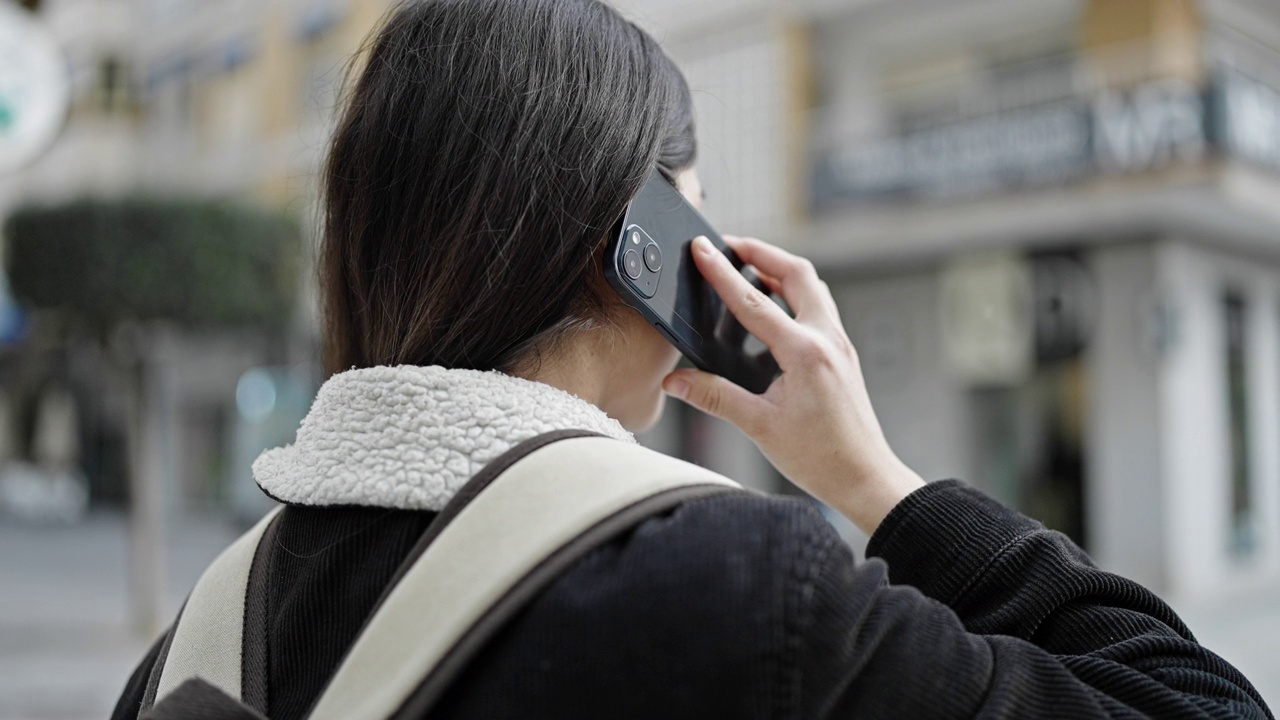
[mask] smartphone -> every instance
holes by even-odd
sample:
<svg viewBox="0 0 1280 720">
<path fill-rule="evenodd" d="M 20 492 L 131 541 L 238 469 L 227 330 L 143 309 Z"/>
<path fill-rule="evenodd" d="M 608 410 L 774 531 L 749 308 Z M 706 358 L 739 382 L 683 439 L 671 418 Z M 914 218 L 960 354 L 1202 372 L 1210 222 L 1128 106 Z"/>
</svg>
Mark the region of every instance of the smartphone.
<svg viewBox="0 0 1280 720">
<path fill-rule="evenodd" d="M 744 265 L 707 221 L 660 172 L 655 170 L 630 204 L 605 254 L 605 276 L 613 288 L 697 368 L 720 375 L 757 394 L 764 392 L 781 371 L 767 347 L 748 332 L 733 316 L 698 270 L 691 257 L 691 243 L 699 234 L 707 237 L 753 285 L 769 296 L 770 292 L 757 275 Z"/>
</svg>

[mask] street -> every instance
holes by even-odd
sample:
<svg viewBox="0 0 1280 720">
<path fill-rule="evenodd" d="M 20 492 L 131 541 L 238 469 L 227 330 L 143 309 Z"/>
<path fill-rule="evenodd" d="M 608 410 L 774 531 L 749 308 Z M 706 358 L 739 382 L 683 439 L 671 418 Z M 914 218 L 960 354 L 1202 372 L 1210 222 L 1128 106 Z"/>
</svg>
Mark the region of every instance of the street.
<svg viewBox="0 0 1280 720">
<path fill-rule="evenodd" d="M 119 514 L 96 514 L 78 525 L 31 525 L 0 521 L 0 672 L 0 720 L 76 720 L 107 717 L 130 672 L 154 638 L 130 630 L 125 518 Z M 236 528 L 218 521 L 187 518 L 174 530 L 167 545 L 169 564 L 165 618 L 171 618 L 205 565 L 236 535 Z"/>
</svg>

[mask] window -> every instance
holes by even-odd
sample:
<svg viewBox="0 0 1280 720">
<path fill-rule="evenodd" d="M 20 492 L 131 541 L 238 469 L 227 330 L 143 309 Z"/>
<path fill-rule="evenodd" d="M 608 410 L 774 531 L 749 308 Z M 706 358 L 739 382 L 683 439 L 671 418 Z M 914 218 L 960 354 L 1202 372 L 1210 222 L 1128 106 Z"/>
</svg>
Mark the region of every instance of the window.
<svg viewBox="0 0 1280 720">
<path fill-rule="evenodd" d="M 102 112 L 109 114 L 127 110 L 129 105 L 129 80 L 126 66 L 118 57 L 106 56 L 99 61 L 97 90 L 99 107 Z"/>
</svg>

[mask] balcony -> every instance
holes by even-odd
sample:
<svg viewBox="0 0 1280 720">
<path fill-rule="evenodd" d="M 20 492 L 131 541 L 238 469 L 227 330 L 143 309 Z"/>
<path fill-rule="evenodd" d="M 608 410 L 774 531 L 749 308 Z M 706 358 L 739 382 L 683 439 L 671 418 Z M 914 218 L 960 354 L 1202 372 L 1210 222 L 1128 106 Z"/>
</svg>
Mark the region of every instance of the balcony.
<svg viewBox="0 0 1280 720">
<path fill-rule="evenodd" d="M 979 196 L 1109 176 L 1137 174 L 1217 156 L 1233 157 L 1280 173 L 1280 55 L 1212 38 L 1190 55 L 1147 44 L 1052 55 L 976 73 L 919 78 L 914 84 L 886 88 L 868 104 L 887 109 L 864 135 L 820 142 L 812 157 L 811 201 L 818 212 L 853 203 L 906 201 Z"/>
</svg>

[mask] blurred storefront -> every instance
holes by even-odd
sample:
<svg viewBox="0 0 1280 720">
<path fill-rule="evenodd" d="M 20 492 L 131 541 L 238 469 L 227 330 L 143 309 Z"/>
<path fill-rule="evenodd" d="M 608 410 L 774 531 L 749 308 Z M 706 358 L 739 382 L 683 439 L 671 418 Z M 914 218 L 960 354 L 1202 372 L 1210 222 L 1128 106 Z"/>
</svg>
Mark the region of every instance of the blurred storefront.
<svg viewBox="0 0 1280 720">
<path fill-rule="evenodd" d="M 965 2 L 836 3 L 805 19 L 811 55 L 807 209 L 794 225 L 796 244 L 832 278 L 890 440 L 909 463 L 931 477 L 959 475 L 1080 540 L 1101 564 L 1181 598 L 1220 598 L 1280 581 L 1280 177 L 1280 6 L 1269 2 L 1169 0 L 981 0 Z"/>
</svg>

